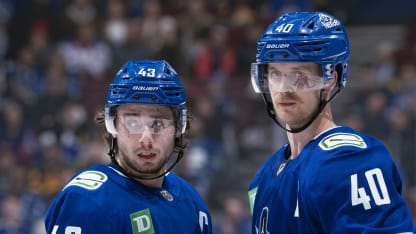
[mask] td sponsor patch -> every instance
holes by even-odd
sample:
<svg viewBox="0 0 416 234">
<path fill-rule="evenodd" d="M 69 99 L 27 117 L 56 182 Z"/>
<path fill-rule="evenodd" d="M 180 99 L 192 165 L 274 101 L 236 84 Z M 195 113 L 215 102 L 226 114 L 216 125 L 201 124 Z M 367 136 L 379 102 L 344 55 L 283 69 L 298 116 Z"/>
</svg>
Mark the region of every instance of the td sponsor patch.
<svg viewBox="0 0 416 234">
<path fill-rule="evenodd" d="M 134 213 L 130 214 L 130 218 L 133 232 L 133 234 L 153 234 L 155 233 L 151 216 L 150 211 L 149 209 L 143 209 L 145 210 L 138 211 Z"/>
</svg>

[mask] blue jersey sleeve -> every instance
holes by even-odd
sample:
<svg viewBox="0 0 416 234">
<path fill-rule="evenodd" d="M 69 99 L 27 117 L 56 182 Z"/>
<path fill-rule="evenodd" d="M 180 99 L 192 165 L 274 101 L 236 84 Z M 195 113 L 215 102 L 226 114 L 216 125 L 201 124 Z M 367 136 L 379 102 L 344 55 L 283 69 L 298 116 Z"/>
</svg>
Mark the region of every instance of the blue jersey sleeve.
<svg viewBox="0 0 416 234">
<path fill-rule="evenodd" d="M 78 192 L 76 187 L 71 187 L 64 191 L 61 192 L 49 208 L 45 221 L 46 230 L 48 234 L 62 234 L 71 233 L 75 234 L 84 233 L 114 233 L 111 228 L 112 222 L 106 215 L 106 211 L 101 209 L 91 197 L 92 196 L 83 196 L 83 194 Z M 104 223 L 106 225 L 100 225 Z"/>
<path fill-rule="evenodd" d="M 319 155 L 319 157 L 312 157 L 317 161 L 304 175 L 309 176 L 310 180 L 300 179 L 299 191 L 300 204 L 299 211 L 301 216 L 307 215 L 312 217 L 311 223 L 320 223 L 321 230 L 315 230 L 320 233 L 361 233 L 365 232 L 376 233 L 389 233 L 412 232 L 412 221 L 410 212 L 401 195 L 401 178 L 398 170 L 386 148 L 374 138 L 364 138 L 362 148 L 356 145 L 336 147 L 327 151 L 322 145 L 309 153 Z"/>
</svg>

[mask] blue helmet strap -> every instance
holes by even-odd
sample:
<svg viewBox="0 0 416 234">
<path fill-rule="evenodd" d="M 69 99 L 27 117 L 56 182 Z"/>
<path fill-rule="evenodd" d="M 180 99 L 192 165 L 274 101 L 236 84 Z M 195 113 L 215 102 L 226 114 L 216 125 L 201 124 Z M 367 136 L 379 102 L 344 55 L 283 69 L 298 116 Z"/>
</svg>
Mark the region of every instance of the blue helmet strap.
<svg viewBox="0 0 416 234">
<path fill-rule="evenodd" d="M 340 86 L 337 86 L 337 90 L 333 93 L 329 99 L 330 100 L 325 100 L 323 96 L 323 94 L 325 90 L 323 89 L 320 90 L 320 102 L 318 108 L 306 124 L 299 128 L 292 129 L 288 129 L 285 127 L 277 120 L 276 115 L 272 102 L 268 100 L 267 96 L 264 92 L 263 94 L 263 98 L 266 104 L 266 110 L 268 114 L 274 121 L 277 125 L 286 131 L 292 133 L 297 133 L 302 131 L 309 127 L 322 111 L 329 102 L 340 92 L 341 88 Z"/>
</svg>

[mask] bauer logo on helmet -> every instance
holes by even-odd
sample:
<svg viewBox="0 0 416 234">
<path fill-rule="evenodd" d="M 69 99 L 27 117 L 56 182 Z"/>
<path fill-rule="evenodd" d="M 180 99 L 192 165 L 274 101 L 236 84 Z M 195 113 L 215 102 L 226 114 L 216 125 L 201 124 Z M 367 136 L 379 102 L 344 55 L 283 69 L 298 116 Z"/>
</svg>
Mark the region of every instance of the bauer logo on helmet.
<svg viewBox="0 0 416 234">
<path fill-rule="evenodd" d="M 275 48 L 278 49 L 282 49 L 289 48 L 290 44 L 284 43 L 286 44 L 268 44 L 267 43 L 266 48 L 271 49 Z"/>
<path fill-rule="evenodd" d="M 145 86 L 134 86 L 133 85 L 132 90 L 137 91 L 155 91 L 159 89 L 159 87 Z"/>
</svg>

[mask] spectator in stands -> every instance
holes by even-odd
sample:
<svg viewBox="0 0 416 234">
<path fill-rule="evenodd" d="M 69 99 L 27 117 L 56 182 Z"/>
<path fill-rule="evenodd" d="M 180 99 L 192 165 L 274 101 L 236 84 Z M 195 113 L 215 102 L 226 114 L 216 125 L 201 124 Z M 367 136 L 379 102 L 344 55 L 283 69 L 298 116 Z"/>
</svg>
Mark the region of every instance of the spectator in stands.
<svg viewBox="0 0 416 234">
<path fill-rule="evenodd" d="M 229 197 L 224 199 L 222 204 L 223 208 L 223 213 L 218 215 L 217 219 L 218 221 L 214 227 L 214 233 L 219 234 L 251 234 L 250 216 L 247 209 L 245 209 L 244 203 L 240 199 L 236 197 Z"/>
<path fill-rule="evenodd" d="M 75 37 L 72 40 L 66 41 L 59 45 L 59 51 L 63 57 L 66 65 L 67 72 L 80 76 L 90 76 L 94 79 L 99 80 L 103 79 L 103 76 L 107 73 L 110 66 L 111 58 L 111 53 L 108 44 L 103 40 L 102 40 L 93 24 L 89 23 L 85 23 L 77 25 Z"/>
<path fill-rule="evenodd" d="M 229 37 L 229 33 L 228 28 L 222 25 L 213 25 L 209 31 L 209 35 L 204 44 L 200 49 L 199 53 L 197 54 L 195 62 L 193 66 L 194 70 L 195 78 L 201 81 L 208 81 L 215 82 L 224 83 L 228 80 L 235 70 L 236 66 L 236 53 L 232 45 L 228 42 Z"/>
</svg>

